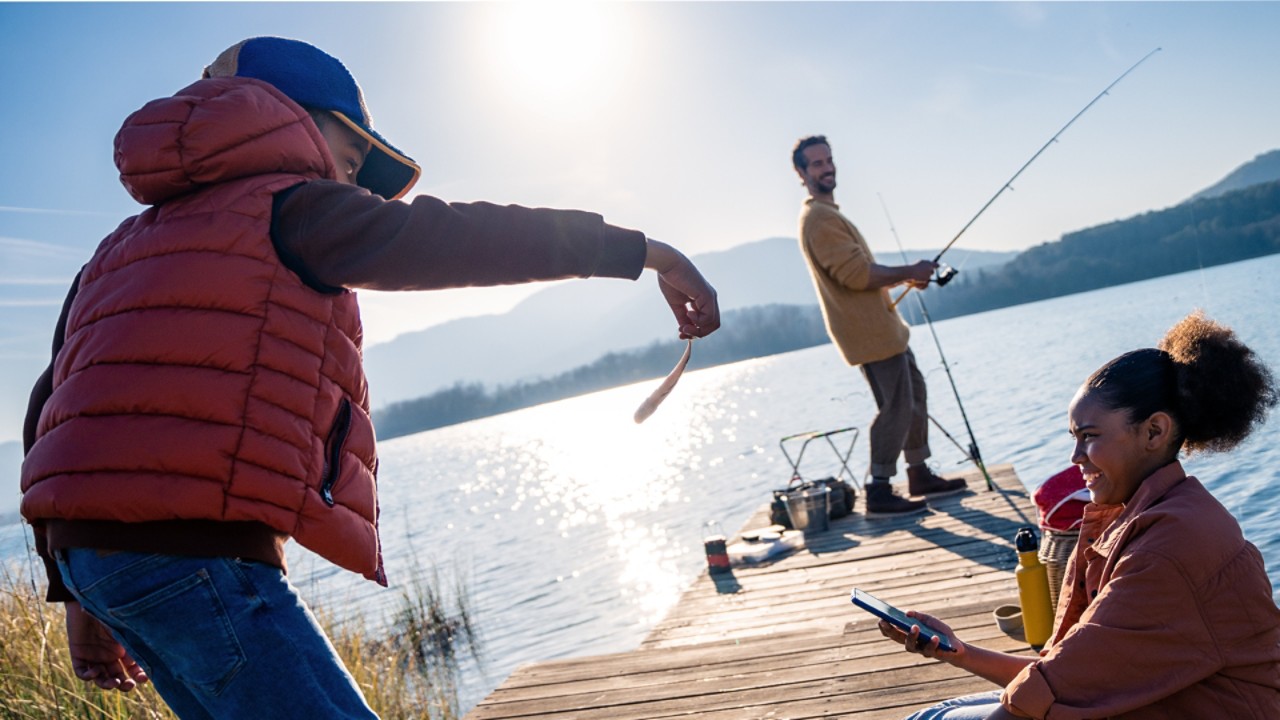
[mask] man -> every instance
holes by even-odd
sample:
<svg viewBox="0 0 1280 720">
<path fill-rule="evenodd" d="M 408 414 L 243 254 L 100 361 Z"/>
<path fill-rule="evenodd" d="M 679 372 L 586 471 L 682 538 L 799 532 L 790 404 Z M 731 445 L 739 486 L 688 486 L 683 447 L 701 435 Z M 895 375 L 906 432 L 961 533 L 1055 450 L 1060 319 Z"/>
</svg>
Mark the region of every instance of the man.
<svg viewBox="0 0 1280 720">
<path fill-rule="evenodd" d="M 793 149 L 793 165 L 809 194 L 799 217 L 799 242 L 821 303 L 829 335 L 849 365 L 860 366 L 877 402 L 878 413 L 869 430 L 871 482 L 865 487 L 867 517 L 889 516 L 920 512 L 928 506 L 926 500 L 902 498 L 894 493 L 889 479 L 896 474 L 898 454 L 905 454 L 910 495 L 934 497 L 961 492 L 967 487 L 963 479 L 944 479 L 934 474 L 924 461 L 931 455 L 928 443 L 927 387 L 908 345 L 909 328 L 893 306 L 887 290 L 905 284 L 924 289 L 938 264 L 924 259 L 912 265 L 892 266 L 878 264 L 857 228 L 841 214 L 834 200 L 836 169 L 829 144 L 823 135 L 802 138 Z"/>
</svg>

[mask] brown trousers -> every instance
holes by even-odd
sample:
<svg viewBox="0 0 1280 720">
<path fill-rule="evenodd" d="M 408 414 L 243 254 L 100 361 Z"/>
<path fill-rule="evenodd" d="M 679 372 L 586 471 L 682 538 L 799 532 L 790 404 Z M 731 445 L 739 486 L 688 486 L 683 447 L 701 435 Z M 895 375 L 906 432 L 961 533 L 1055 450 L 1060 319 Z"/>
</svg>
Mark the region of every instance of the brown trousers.
<svg viewBox="0 0 1280 720">
<path fill-rule="evenodd" d="M 870 472 L 873 477 L 890 477 L 896 474 L 898 454 L 903 454 L 908 464 L 921 463 L 931 455 L 928 440 L 927 388 L 924 378 L 918 369 L 912 352 L 909 347 L 905 352 L 886 359 L 861 365 L 862 372 L 870 386 L 877 404 L 878 412 L 869 429 L 870 458 Z"/>
</svg>

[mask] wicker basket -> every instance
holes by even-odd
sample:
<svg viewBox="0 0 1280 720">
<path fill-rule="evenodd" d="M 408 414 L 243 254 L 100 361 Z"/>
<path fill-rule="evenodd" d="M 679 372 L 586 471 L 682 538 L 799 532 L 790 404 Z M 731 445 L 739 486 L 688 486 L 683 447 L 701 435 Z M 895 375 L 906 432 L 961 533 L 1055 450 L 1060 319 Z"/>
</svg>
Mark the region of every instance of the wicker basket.
<svg viewBox="0 0 1280 720">
<path fill-rule="evenodd" d="M 1041 562 L 1046 568 L 1049 584 L 1050 601 L 1056 612 L 1058 600 L 1068 561 L 1075 549 L 1079 535 L 1079 530 L 1062 531 L 1049 528 L 1041 528 L 1042 536 L 1038 556 Z"/>
</svg>

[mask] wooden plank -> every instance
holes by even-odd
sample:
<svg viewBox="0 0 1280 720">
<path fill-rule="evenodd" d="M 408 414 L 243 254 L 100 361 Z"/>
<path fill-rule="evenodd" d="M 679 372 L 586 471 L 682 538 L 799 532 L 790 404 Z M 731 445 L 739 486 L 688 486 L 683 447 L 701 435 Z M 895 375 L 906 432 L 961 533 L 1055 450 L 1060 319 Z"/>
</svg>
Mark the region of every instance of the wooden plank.
<svg viewBox="0 0 1280 720">
<path fill-rule="evenodd" d="M 709 653 L 682 653 L 677 664 L 662 652 L 638 652 L 595 658 L 591 666 L 562 667 L 558 673 L 541 672 L 535 677 L 518 671 L 488 702 L 515 702 L 555 696 L 592 695 L 608 691 L 637 691 L 648 697 L 674 693 L 672 688 L 690 675 L 696 675 L 700 692 L 710 683 L 729 690 L 731 686 L 750 686 L 745 680 L 765 668 L 774 673 L 780 668 L 806 673 L 816 679 L 831 676 L 842 664 L 855 663 L 851 669 L 866 673 L 877 662 L 893 667 L 921 663 L 918 658 L 883 640 L 873 622 L 862 626 L 851 625 L 843 636 L 828 635 L 820 638 L 804 634 L 791 637 L 786 645 L 726 646 Z M 989 613 L 983 608 L 959 617 L 948 618 L 949 623 L 971 640 L 990 646 L 1008 645 L 1014 649 L 1025 649 L 1025 644 L 1000 632 L 990 621 Z M 663 690 L 654 693 L 653 686 L 664 686 Z"/>
<path fill-rule="evenodd" d="M 757 610 L 722 612 L 710 618 L 689 618 L 685 622 L 667 625 L 648 639 L 642 647 L 651 648 L 685 644 L 693 637 L 713 637 L 717 639 L 742 638 L 777 632 L 782 627 L 812 626 L 832 628 L 840 626 L 854 611 L 850 605 L 848 590 L 824 604 L 777 611 Z M 954 605 L 971 603 L 974 599 L 1006 597 L 1017 591 L 1007 573 L 958 587 L 910 588 L 910 593 L 896 592 L 876 593 L 874 586 L 867 589 L 888 602 L 907 608 L 927 608 L 935 612 Z"/>
<path fill-rule="evenodd" d="M 972 492 L 933 502 L 930 514 L 871 521 L 857 514 L 833 522 L 830 530 L 811 539 L 807 547 L 764 567 L 736 568 L 731 577 L 703 575 L 691 586 L 664 621 L 655 627 L 641 647 L 660 647 L 734 637 L 742 639 L 772 632 L 773 627 L 821 626 L 823 618 L 847 611 L 847 593 L 854 583 L 891 601 L 912 606 L 930 602 L 937 606 L 1011 592 L 1015 557 L 1011 542 L 1014 532 L 1032 516 L 1026 491 L 1011 471 L 995 472 L 993 478 L 1002 492 Z M 956 573 L 955 562 L 965 562 L 968 569 Z"/>
<path fill-rule="evenodd" d="M 859 562 L 810 568 L 800 568 L 786 575 L 753 575 L 735 572 L 730 580 L 734 590 L 730 593 L 724 588 L 697 587 L 686 592 L 673 610 L 673 617 L 679 614 L 698 614 L 734 604 L 767 604 L 786 600 L 798 593 L 807 594 L 829 592 L 831 588 L 844 588 L 851 583 L 918 584 L 912 581 L 918 578 L 921 583 L 941 577 L 956 577 L 956 561 L 974 566 L 965 569 L 968 574 L 993 570 L 1008 572 L 1016 563 L 1016 554 L 1010 546 L 981 541 L 942 548 L 927 547 L 913 553 L 865 560 Z M 717 578 L 717 583 L 730 584 L 729 578 Z"/>
<path fill-rule="evenodd" d="M 622 720 L 664 717 L 721 710 L 739 710 L 767 705 L 794 710 L 799 704 L 852 695 L 873 696 L 900 688 L 915 688 L 921 684 L 945 680 L 971 681 L 974 688 L 985 683 L 944 664 L 926 660 L 881 641 L 884 651 L 871 655 L 803 665 L 756 665 L 751 672 L 710 677 L 690 671 L 682 681 L 640 687 L 624 686 L 544 700 L 520 701 L 487 706 L 486 710 L 499 712 L 491 717 L 520 717 L 545 716 L 549 713 L 569 713 L 578 718 L 612 718 Z M 1012 641 L 993 639 L 987 642 L 992 648 L 1013 651 L 1020 649 Z"/>
<path fill-rule="evenodd" d="M 636 651 L 601 656 L 565 659 L 522 666 L 465 717 L 469 720 L 500 720 L 504 718 L 573 718 L 577 720 L 656 720 L 693 715 L 714 720 L 752 718 L 898 718 L 940 699 L 993 688 L 990 684 L 946 665 L 905 652 L 881 637 L 874 619 L 850 606 L 848 592 L 856 584 L 899 606 L 924 609 L 944 619 L 966 638 L 991 648 L 1030 653 L 1023 639 L 1003 634 L 995 625 L 990 610 L 1016 597 L 1012 537 L 1018 526 L 1035 523 L 1034 506 L 1009 465 L 990 469 L 999 490 L 974 492 L 934 502 L 929 515 L 871 521 L 858 514 L 835 521 L 828 532 L 808 538 L 807 547 L 767 565 L 737 568 L 728 576 L 701 575 Z M 767 524 L 767 508 L 762 508 L 744 527 Z M 981 488 L 983 480 L 975 474 L 968 478 L 971 488 Z"/>
<path fill-rule="evenodd" d="M 737 642 L 709 643 L 683 648 L 676 654 L 665 651 L 639 651 L 610 655 L 560 660 L 522 666 L 494 694 L 504 696 L 515 688 L 586 682 L 600 676 L 602 668 L 607 668 L 609 674 L 634 676 L 638 682 L 648 682 L 649 677 L 660 677 L 692 668 L 713 675 L 723 667 L 732 666 L 745 660 L 775 664 L 792 662 L 792 658 L 806 652 L 820 653 L 837 650 L 843 658 L 859 653 L 893 652 L 896 648 L 884 642 L 876 628 L 875 619 L 869 616 L 846 624 L 842 634 L 789 632 L 748 644 Z M 988 607 L 963 608 L 946 616 L 945 621 L 974 640 L 1001 635 L 992 623 Z"/>
</svg>

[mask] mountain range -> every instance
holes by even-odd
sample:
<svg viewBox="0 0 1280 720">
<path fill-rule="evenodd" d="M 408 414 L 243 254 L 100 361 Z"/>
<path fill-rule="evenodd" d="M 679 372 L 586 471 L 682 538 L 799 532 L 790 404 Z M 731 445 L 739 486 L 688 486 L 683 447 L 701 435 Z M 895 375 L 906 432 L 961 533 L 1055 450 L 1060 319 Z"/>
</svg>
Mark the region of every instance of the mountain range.
<svg viewBox="0 0 1280 720">
<path fill-rule="evenodd" d="M 404 335 L 366 350 L 366 366 L 375 408 L 426 395 L 461 383 L 506 384 L 545 378 L 591 362 L 605 353 L 638 348 L 673 335 L 673 321 L 652 284 L 652 278 L 642 277 L 640 282 L 597 280 L 559 284 L 534 294 L 505 314 L 460 319 Z M 777 237 L 744 244 L 724 251 L 693 256 L 695 263 L 717 288 L 722 312 L 762 305 L 813 305 L 815 301 L 811 281 L 794 238 Z M 1280 149 L 1260 154 L 1176 207 L 1196 205 L 1244 189 L 1280 179 Z M 974 251 L 965 262 L 964 282 L 988 276 L 1010 261 L 1035 262 L 1061 245 L 1065 248 L 1106 225 L 1065 234 L 1062 239 L 1019 252 Z M 936 250 L 907 251 L 910 261 L 936 256 Z"/>
<path fill-rule="evenodd" d="M 1192 196 L 1187 202 L 1216 197 L 1252 186 L 1280 179 L 1280 148 L 1259 155 L 1249 162 L 1235 169 L 1220 181 Z"/>
<path fill-rule="evenodd" d="M 675 338 L 675 322 L 660 296 L 651 273 L 636 281 L 595 279 L 557 284 L 531 296 L 505 314 L 459 319 L 401 336 L 365 350 L 366 369 L 375 407 L 422 396 L 463 381 L 500 384 L 550 376 L 590 362 L 608 352 L 642 347 L 656 340 Z M 777 237 L 740 245 L 728 250 L 692 256 L 694 263 L 716 287 L 722 312 L 762 305 L 814 305 L 814 289 L 794 238 Z M 966 271 L 1001 265 L 1016 256 L 1016 252 L 975 251 L 966 259 Z M 936 256 L 936 250 L 906 251 L 911 260 Z"/>
<path fill-rule="evenodd" d="M 366 363 L 375 407 L 424 396 L 465 382 L 496 386 L 552 376 L 593 362 L 606 353 L 629 350 L 673 337 L 673 322 L 649 276 L 638 282 L 595 280 L 551 285 L 504 314 L 456 320 L 367 348 Z M 724 312 L 768 305 L 815 305 L 811 283 L 793 238 L 771 238 L 692 258 L 716 285 Z M 1280 149 L 1258 156 L 1176 207 L 1135 217 L 1130 231 L 1149 235 L 1181 213 L 1197 219 L 1195 231 L 1174 229 L 1174 240 L 1201 237 L 1196 252 L 1219 250 L 1218 221 L 1207 213 L 1239 214 L 1238 208 L 1268 211 L 1275 192 L 1263 186 L 1280 180 Z M 1027 269 L 1051 269 L 1056 257 L 1080 251 L 1071 249 L 1094 241 L 1114 246 L 1122 227 L 1101 226 L 1066 234 L 1061 240 L 1033 247 L 1021 253 L 974 252 L 950 297 L 959 312 L 966 285 L 1011 274 L 1026 274 Z M 0 509 L 0 515 L 16 511 L 21 443 L 5 442 L 0 447 Z M 1245 219 L 1237 234 L 1278 244 L 1275 219 Z M 909 251 L 911 260 L 934 257 L 936 250 Z M 935 304 L 935 319 L 941 319 L 943 307 Z M 5 323 L 19 324 L 20 317 L 8 316 Z M 1106 282 L 1131 281 L 1116 276 Z M 1280 219 L 1280 206 L 1270 213 Z"/>
</svg>

